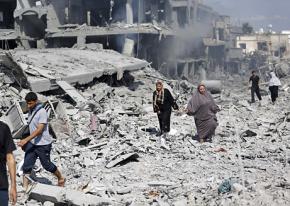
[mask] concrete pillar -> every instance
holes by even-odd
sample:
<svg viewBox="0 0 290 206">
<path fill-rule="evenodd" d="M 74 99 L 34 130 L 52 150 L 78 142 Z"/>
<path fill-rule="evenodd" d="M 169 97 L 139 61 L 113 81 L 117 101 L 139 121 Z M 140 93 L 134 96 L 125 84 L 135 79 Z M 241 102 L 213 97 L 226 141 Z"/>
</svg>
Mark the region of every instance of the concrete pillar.
<svg viewBox="0 0 290 206">
<path fill-rule="evenodd" d="M 164 71 L 164 75 L 165 73 L 167 77 L 176 78 L 178 73 L 177 72 L 177 66 L 178 68 L 177 63 L 175 60 L 170 66 L 169 69 L 165 69 Z"/>
<path fill-rule="evenodd" d="M 126 37 L 124 44 L 122 54 L 130 56 L 133 56 L 134 52 L 134 49 L 135 41 L 131 39 L 127 38 Z"/>
<path fill-rule="evenodd" d="M 178 76 L 178 64 L 176 61 L 176 65 L 175 63 L 173 69 L 173 73 L 171 77 L 172 78 L 177 78 Z"/>
<path fill-rule="evenodd" d="M 83 47 L 85 46 L 86 42 L 86 36 L 83 36 L 81 35 L 77 37 L 77 46 L 78 48 Z"/>
<path fill-rule="evenodd" d="M 198 15 L 197 17 L 198 4 L 200 4 L 196 1 L 195 0 L 193 7 L 193 23 L 195 24 L 197 21 Z"/>
<path fill-rule="evenodd" d="M 133 24 L 133 13 L 132 0 L 127 0 L 126 7 L 126 12 L 127 24 Z"/>
<path fill-rule="evenodd" d="M 46 43 L 45 43 L 44 39 L 40 39 L 42 40 L 37 40 L 37 47 L 38 49 L 42 49 L 46 47 Z"/>
<path fill-rule="evenodd" d="M 187 62 L 184 64 L 183 73 L 181 77 L 186 77 L 184 78 L 189 79 L 189 63 Z"/>
<path fill-rule="evenodd" d="M 201 67 L 203 68 L 200 68 L 199 72 L 200 76 L 199 80 L 202 81 L 206 80 L 206 72 L 205 68 Z"/>
<path fill-rule="evenodd" d="M 145 0 L 139 0 L 140 5 L 138 5 L 138 19 L 139 23 L 143 23 L 145 19 Z"/>
<path fill-rule="evenodd" d="M 187 24 L 190 25 L 191 23 L 190 12 L 191 14 L 191 1 L 189 0 L 187 0 Z"/>
<path fill-rule="evenodd" d="M 24 39 L 21 39 L 20 41 L 22 46 L 23 46 L 24 49 L 30 49 L 31 47 L 28 40 Z"/>
<path fill-rule="evenodd" d="M 178 15 L 176 10 L 172 10 L 172 17 L 173 27 L 178 28 Z"/>
<path fill-rule="evenodd" d="M 91 11 L 87 11 L 87 25 L 90 26 L 91 26 Z"/>
<path fill-rule="evenodd" d="M 69 21 L 69 9 L 66 5 L 65 10 L 65 22 L 68 23 Z"/>
<path fill-rule="evenodd" d="M 195 71 L 195 66 L 194 62 L 191 62 L 188 67 L 189 71 L 188 76 L 189 74 L 189 79 L 192 79 L 194 77 Z"/>
</svg>

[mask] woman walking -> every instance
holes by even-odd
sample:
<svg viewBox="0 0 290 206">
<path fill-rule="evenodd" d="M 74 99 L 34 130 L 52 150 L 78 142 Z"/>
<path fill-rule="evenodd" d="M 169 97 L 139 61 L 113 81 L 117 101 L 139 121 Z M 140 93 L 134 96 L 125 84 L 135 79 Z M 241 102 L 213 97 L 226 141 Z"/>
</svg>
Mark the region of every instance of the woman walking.
<svg viewBox="0 0 290 206">
<path fill-rule="evenodd" d="M 270 73 L 271 77 L 271 78 L 269 82 L 269 91 L 270 89 L 272 103 L 275 104 L 276 98 L 277 100 L 278 94 L 279 86 L 281 86 L 281 83 L 279 79 L 275 74 L 276 73 L 272 72 Z"/>
<path fill-rule="evenodd" d="M 163 85 L 162 81 L 158 80 L 156 83 L 156 89 L 153 94 L 153 109 L 155 113 L 157 113 L 160 129 L 160 135 L 168 133 L 170 130 L 170 119 L 172 110 L 172 106 L 174 109 L 178 109 L 178 107 L 172 95 L 169 90 L 163 87 Z"/>
<path fill-rule="evenodd" d="M 187 107 L 187 111 L 189 115 L 193 115 L 195 120 L 195 124 L 197 129 L 198 140 L 201 142 L 208 141 L 210 142 L 213 136 L 218 125 L 216 114 L 216 113 L 221 110 L 219 108 L 214 101 L 210 93 L 206 91 L 206 88 L 204 84 L 200 84 L 197 89 L 197 91 L 193 93 L 192 97 L 189 102 Z"/>
</svg>

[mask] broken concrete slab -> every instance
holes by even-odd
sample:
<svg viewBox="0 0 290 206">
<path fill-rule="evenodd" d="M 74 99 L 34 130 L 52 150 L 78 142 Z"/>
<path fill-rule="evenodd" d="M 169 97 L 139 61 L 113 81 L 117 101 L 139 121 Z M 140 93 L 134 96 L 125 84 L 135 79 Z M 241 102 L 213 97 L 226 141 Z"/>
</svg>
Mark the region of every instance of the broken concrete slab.
<svg viewBox="0 0 290 206">
<path fill-rule="evenodd" d="M 37 183 L 38 184 L 34 185 L 30 192 L 29 197 L 40 202 L 44 202 L 48 201 L 54 203 L 66 203 L 71 205 L 80 206 L 86 206 L 95 205 L 97 206 L 110 205 L 113 203 L 108 199 L 106 199 L 98 197 L 93 195 L 85 194 L 81 192 L 64 188 L 60 187 L 43 184 Z"/>
<path fill-rule="evenodd" d="M 75 88 L 68 83 L 64 81 L 56 81 L 56 84 L 68 95 L 70 96 L 74 103 L 75 103 L 77 107 L 81 107 L 84 106 L 84 105 L 87 101 Z"/>
<path fill-rule="evenodd" d="M 121 79 L 125 71 L 132 71 L 139 70 L 146 67 L 149 64 L 145 61 L 130 57 L 124 56 L 117 52 L 110 50 L 95 50 L 97 51 L 75 49 L 63 48 L 61 49 L 40 49 L 25 51 L 27 50 L 19 50 L 11 52 L 10 64 L 8 61 L 7 65 L 12 70 L 16 70 L 23 73 L 24 72 L 30 87 L 34 92 L 41 92 L 48 91 L 59 88 L 59 86 L 56 81 L 65 81 L 69 84 L 73 85 L 78 84 L 86 84 L 104 75 L 111 75 L 116 74 Z M 17 64 L 17 68 L 8 65 Z"/>
<path fill-rule="evenodd" d="M 106 168 L 110 168 L 114 167 L 119 164 L 121 164 L 125 161 L 132 161 L 132 160 L 136 161 L 139 156 L 137 153 L 130 153 L 122 155 L 121 156 L 116 158 L 116 159 L 111 160 L 106 166 Z"/>
</svg>

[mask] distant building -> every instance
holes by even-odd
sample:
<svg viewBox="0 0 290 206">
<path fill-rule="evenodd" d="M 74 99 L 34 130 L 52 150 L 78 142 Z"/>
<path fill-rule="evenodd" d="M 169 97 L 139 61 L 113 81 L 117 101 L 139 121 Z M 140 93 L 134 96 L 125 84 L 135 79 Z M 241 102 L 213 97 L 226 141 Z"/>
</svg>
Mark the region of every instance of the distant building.
<svg viewBox="0 0 290 206">
<path fill-rule="evenodd" d="M 289 51 L 290 44 L 289 43 L 289 36 L 286 34 L 255 34 L 251 35 L 246 35 L 238 36 L 236 42 L 236 47 L 238 48 L 242 48 L 244 53 L 248 54 L 249 53 L 256 51 L 263 51 L 269 54 L 270 55 L 278 57 L 282 57 L 285 53 Z"/>
<path fill-rule="evenodd" d="M 288 35 L 289 45 L 290 43 L 290 30 L 286 31 L 282 31 L 281 34 L 287 34 Z"/>
</svg>

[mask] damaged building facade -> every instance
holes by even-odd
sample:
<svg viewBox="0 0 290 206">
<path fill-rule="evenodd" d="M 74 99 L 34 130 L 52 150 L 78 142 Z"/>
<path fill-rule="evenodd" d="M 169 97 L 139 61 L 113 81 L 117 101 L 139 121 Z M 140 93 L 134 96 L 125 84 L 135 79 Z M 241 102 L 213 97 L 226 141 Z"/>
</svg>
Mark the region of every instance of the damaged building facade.
<svg viewBox="0 0 290 206">
<path fill-rule="evenodd" d="M 147 60 L 156 69 L 169 77 L 192 79 L 198 72 L 200 66 L 205 64 L 207 68 L 225 67 L 227 42 L 230 38 L 230 17 L 222 16 L 198 0 L 101 0 L 97 2 L 92 0 L 0 0 L 0 14 L 3 20 L 0 24 L 0 40 L 2 49 L 9 49 L 17 47 L 28 49 L 33 48 L 55 48 L 76 46 L 80 48 L 89 43 L 99 43 L 106 49 L 112 49 L 124 54 Z"/>
<path fill-rule="evenodd" d="M 278 57 L 282 57 L 288 54 L 290 45 L 289 42 L 288 38 L 289 38 L 287 34 L 255 34 L 253 35 L 247 35 L 239 36 L 237 37 L 236 46 L 237 48 L 241 48 L 245 54 L 248 54 L 257 51 L 262 51 L 268 53 L 268 55 Z"/>
</svg>

